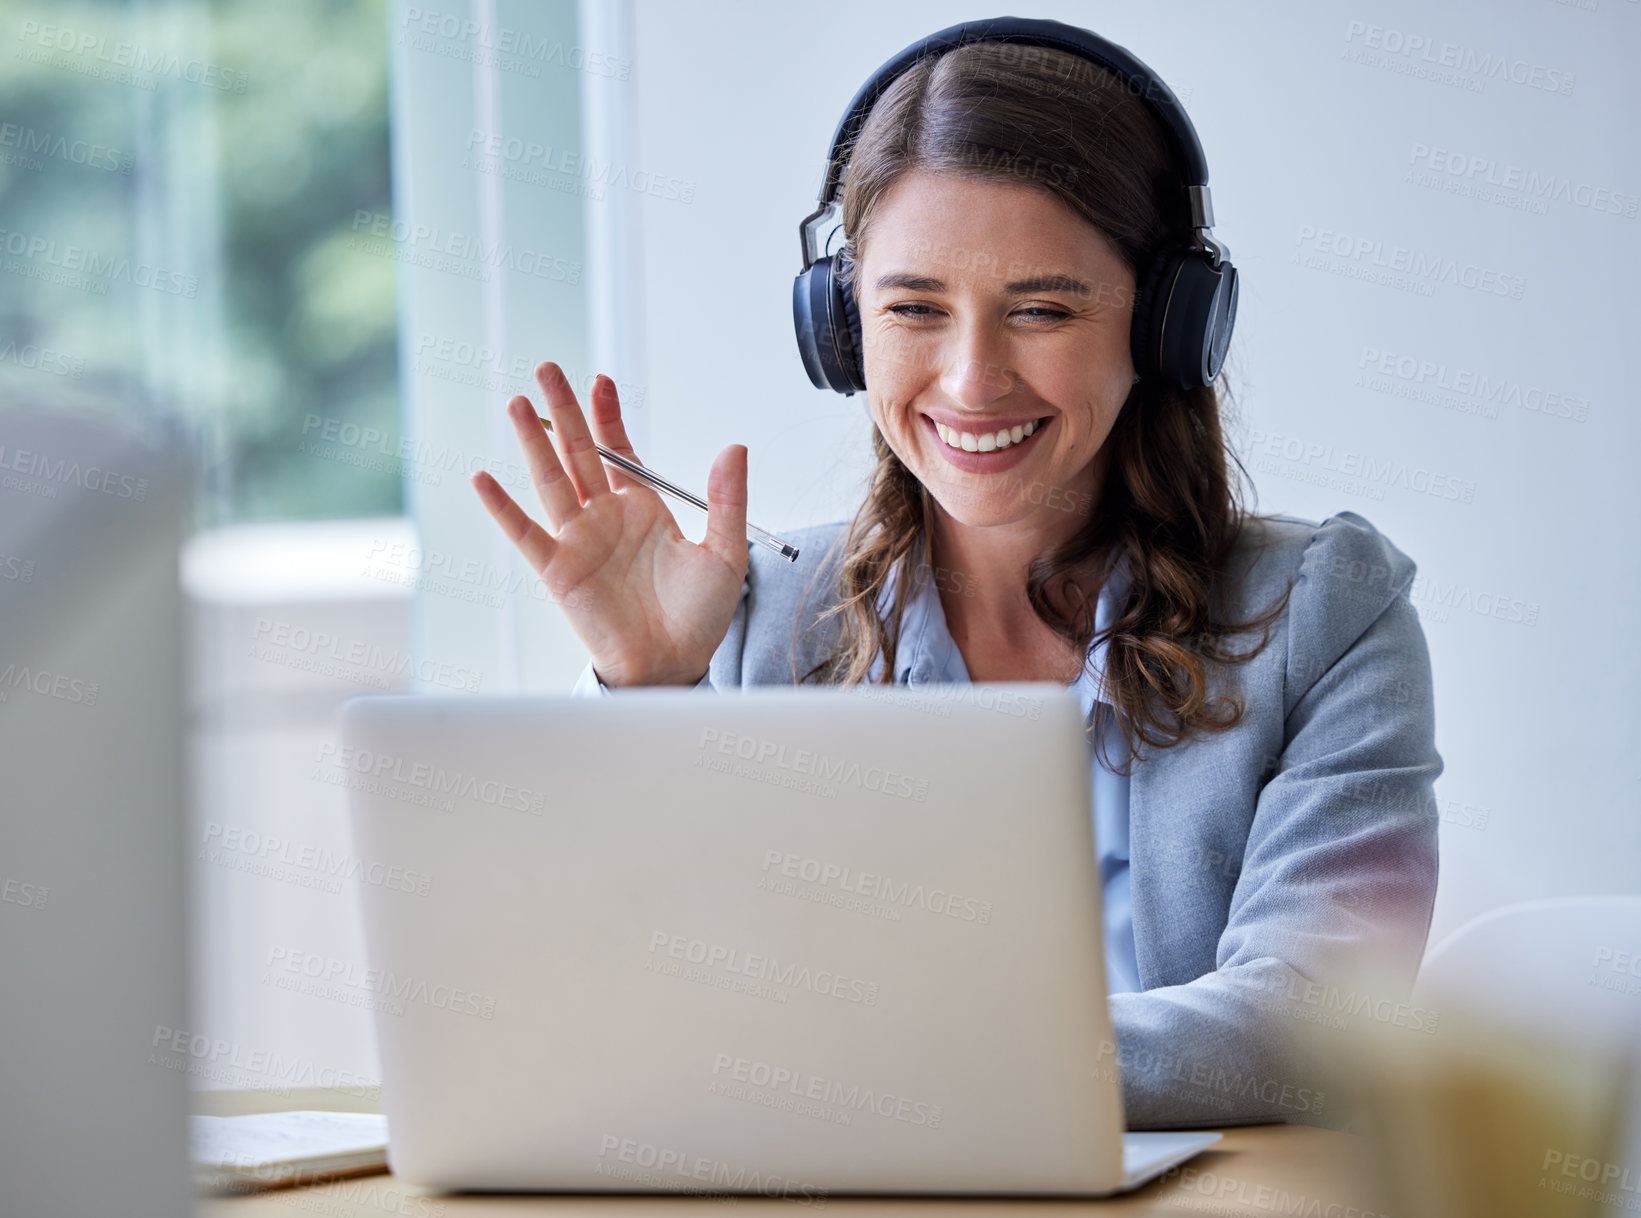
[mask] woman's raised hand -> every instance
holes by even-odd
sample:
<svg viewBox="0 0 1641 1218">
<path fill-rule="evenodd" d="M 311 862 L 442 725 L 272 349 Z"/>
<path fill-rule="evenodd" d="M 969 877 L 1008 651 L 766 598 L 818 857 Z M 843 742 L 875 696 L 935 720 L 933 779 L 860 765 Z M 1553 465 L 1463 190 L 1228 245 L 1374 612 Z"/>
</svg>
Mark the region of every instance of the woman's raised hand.
<svg viewBox="0 0 1641 1218">
<path fill-rule="evenodd" d="M 748 565 L 746 448 L 732 444 L 717 455 L 707 479 L 708 520 L 705 538 L 699 546 L 685 538 L 659 494 L 601 458 L 594 441 L 638 463 L 624 429 L 615 383 L 600 374 L 591 388 L 591 434 L 571 386 L 558 365 L 544 361 L 534 371 L 545 398 L 556 449 L 526 396 L 515 396 L 506 403 L 551 532 L 537 524 L 486 471 L 475 473 L 471 480 L 486 508 L 539 576 L 590 653 L 596 675 L 607 686 L 696 684 L 705 673 L 733 618 Z"/>
</svg>

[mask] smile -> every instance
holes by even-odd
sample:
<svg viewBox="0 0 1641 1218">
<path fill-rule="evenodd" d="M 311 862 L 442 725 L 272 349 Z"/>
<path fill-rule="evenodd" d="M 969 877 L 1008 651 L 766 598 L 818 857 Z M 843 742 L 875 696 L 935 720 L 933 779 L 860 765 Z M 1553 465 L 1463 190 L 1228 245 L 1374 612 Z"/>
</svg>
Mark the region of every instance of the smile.
<svg viewBox="0 0 1641 1218">
<path fill-rule="evenodd" d="M 995 428 L 970 423 L 960 428 L 924 415 L 925 424 L 945 458 L 952 464 L 968 472 L 996 472 L 1013 466 L 1033 448 L 1036 437 L 1053 424 L 1054 415 L 1020 421 L 1000 420 Z"/>
</svg>

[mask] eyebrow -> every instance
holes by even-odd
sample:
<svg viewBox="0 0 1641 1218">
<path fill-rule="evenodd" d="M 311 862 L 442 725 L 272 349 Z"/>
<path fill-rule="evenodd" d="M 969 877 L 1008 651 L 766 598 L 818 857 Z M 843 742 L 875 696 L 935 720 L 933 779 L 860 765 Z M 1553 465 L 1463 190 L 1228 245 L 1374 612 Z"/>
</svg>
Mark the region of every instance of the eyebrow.
<svg viewBox="0 0 1641 1218">
<path fill-rule="evenodd" d="M 1005 292 L 1012 295 L 1036 292 L 1069 292 L 1089 295 L 1092 291 L 1090 286 L 1067 275 L 1056 274 L 1011 282 L 1005 285 Z M 947 286 L 941 281 L 931 277 L 898 272 L 884 275 L 876 281 L 875 288 L 880 291 L 898 288 L 917 291 L 943 292 Z"/>
</svg>

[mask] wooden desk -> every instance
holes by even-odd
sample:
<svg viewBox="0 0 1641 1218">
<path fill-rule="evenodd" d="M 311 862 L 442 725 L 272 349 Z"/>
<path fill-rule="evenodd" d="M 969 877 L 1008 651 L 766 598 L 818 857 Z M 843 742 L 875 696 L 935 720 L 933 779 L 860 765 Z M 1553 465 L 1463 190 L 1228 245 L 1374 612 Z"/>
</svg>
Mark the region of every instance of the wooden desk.
<svg viewBox="0 0 1641 1218">
<path fill-rule="evenodd" d="M 675 1215 L 686 1208 L 696 1213 L 718 1213 L 726 1205 L 738 1212 L 794 1215 L 819 1211 L 861 1216 L 961 1213 L 966 1218 L 1019 1215 L 1051 1209 L 1060 1214 L 1086 1213 L 1104 1218 L 1135 1215 L 1321 1215 L 1325 1218 L 1375 1218 L 1385 1212 L 1371 1181 L 1366 1148 L 1352 1135 L 1301 1126 L 1270 1125 L 1227 1129 L 1221 1143 L 1135 1192 L 1102 1201 L 1049 1201 L 942 1198 L 893 1199 L 828 1196 L 814 1204 L 760 1197 L 600 1195 L 460 1195 L 424 1193 L 383 1174 L 237 1197 L 201 1198 L 195 1211 L 199 1218 L 298 1218 L 303 1214 L 340 1218 L 520 1218 L 527 1215 Z M 219 1115 L 287 1109 L 379 1111 L 370 1099 L 323 1092 L 294 1090 L 282 1096 L 253 1092 L 199 1092 L 194 1110 Z"/>
</svg>

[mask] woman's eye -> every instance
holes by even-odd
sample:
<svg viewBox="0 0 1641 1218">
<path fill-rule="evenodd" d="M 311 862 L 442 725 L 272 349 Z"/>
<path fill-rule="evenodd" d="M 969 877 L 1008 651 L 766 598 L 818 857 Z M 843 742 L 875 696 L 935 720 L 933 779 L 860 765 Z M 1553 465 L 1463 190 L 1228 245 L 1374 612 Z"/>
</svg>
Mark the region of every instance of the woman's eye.
<svg viewBox="0 0 1641 1218">
<path fill-rule="evenodd" d="M 1053 321 L 1067 318 L 1071 315 L 1063 310 L 1041 307 L 1030 307 L 1016 311 L 1017 315 L 1030 317 L 1034 321 Z M 909 303 L 888 306 L 887 311 L 900 316 L 922 319 L 933 315 L 935 311 L 926 305 Z"/>
</svg>

